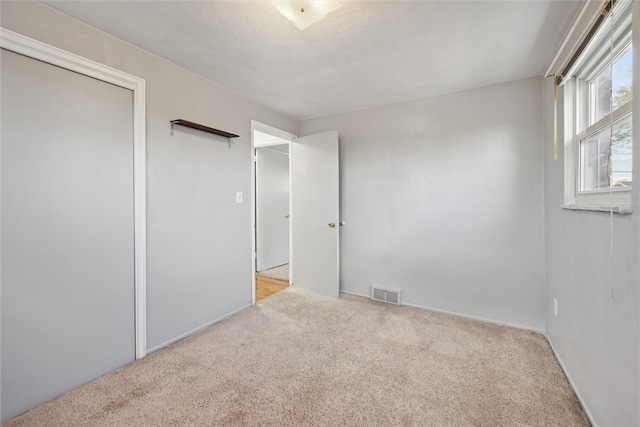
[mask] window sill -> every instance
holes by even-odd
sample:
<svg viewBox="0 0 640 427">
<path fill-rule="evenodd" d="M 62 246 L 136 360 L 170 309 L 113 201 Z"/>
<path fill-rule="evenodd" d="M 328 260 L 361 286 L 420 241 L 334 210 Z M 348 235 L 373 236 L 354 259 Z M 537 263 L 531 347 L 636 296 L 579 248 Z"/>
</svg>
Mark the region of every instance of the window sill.
<svg viewBox="0 0 640 427">
<path fill-rule="evenodd" d="M 561 209 L 574 210 L 591 211 L 600 212 L 613 213 L 625 215 L 631 214 L 633 211 L 631 206 L 612 206 L 614 207 L 606 206 L 584 205 L 576 205 L 573 204 L 569 205 L 560 205 Z"/>
</svg>

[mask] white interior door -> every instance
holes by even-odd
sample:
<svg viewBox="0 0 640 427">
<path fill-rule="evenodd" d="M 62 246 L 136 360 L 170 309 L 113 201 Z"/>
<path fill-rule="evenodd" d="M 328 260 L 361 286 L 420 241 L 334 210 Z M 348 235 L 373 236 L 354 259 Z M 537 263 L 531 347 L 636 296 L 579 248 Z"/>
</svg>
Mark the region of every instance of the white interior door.
<svg viewBox="0 0 640 427">
<path fill-rule="evenodd" d="M 261 271 L 289 263 L 289 163 L 288 148 L 285 152 L 270 147 L 256 148 L 256 233 L 257 260 L 256 267 L 257 271 Z"/>
<path fill-rule="evenodd" d="M 292 142 L 291 149 L 292 162 L 291 169 L 291 240 L 292 247 L 291 256 L 291 277 L 293 285 L 335 298 L 339 297 L 339 197 L 338 134 L 336 130 L 299 138 Z"/>
</svg>

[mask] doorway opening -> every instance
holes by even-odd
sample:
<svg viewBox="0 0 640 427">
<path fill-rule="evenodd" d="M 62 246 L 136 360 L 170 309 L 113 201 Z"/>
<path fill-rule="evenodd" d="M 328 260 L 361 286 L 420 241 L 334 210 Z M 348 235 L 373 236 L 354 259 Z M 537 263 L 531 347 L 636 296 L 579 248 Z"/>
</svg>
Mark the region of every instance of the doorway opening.
<svg viewBox="0 0 640 427">
<path fill-rule="evenodd" d="M 268 297 L 290 286 L 291 281 L 290 268 L 290 189 L 291 185 L 290 174 L 290 143 L 295 136 L 273 128 L 254 122 L 252 135 L 254 150 L 254 189 L 253 194 L 254 234 L 253 238 L 254 246 L 254 302 Z"/>
<path fill-rule="evenodd" d="M 334 298 L 339 298 L 339 228 L 346 223 L 339 220 L 339 145 L 338 134 L 336 130 L 299 137 L 252 120 L 252 160 L 258 164 L 252 170 L 252 249 L 253 253 L 252 272 L 253 283 L 252 292 L 254 304 L 256 300 L 256 271 L 262 272 L 285 264 L 287 259 L 265 264 L 261 264 L 261 256 L 268 256 L 269 252 L 260 253 L 262 243 L 266 242 L 265 237 L 260 237 L 266 225 L 260 226 L 261 216 L 265 211 L 255 195 L 261 192 L 255 190 L 261 183 L 259 176 L 264 169 L 265 162 L 260 160 L 263 153 L 272 158 L 282 160 L 287 153 L 277 152 L 277 145 L 282 151 L 288 146 L 288 195 L 280 198 L 288 202 L 288 209 L 276 210 L 275 218 L 281 227 L 289 232 L 288 238 L 280 237 L 280 244 L 288 241 L 288 280 L 283 280 L 284 287 L 293 286 Z"/>
</svg>

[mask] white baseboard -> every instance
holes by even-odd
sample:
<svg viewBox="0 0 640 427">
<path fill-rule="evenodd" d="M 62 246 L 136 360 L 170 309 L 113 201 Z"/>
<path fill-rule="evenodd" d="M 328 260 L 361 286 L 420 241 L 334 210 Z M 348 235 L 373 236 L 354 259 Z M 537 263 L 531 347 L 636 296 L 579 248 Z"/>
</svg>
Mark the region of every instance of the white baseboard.
<svg viewBox="0 0 640 427">
<path fill-rule="evenodd" d="M 360 294 L 353 292 L 348 291 L 340 290 L 340 293 L 342 293 L 350 295 L 364 297 L 366 298 L 370 298 L 370 295 L 366 295 Z"/>
<path fill-rule="evenodd" d="M 571 376 L 565 366 L 562 359 L 553 344 L 551 340 L 546 331 L 545 330 L 544 334 L 561 368 L 571 387 L 579 401 L 589 421 L 593 427 L 598 427 L 586 403 L 582 397 Z"/>
<path fill-rule="evenodd" d="M 507 322 L 476 316 L 445 310 L 410 303 L 402 302 L 401 305 L 425 310 L 454 316 L 474 320 L 505 326 L 531 331 L 542 334 L 546 336 L 546 331 L 543 329 Z M 368 298 L 370 298 L 370 295 L 359 294 L 351 291 L 340 290 L 341 293 Z"/>
<path fill-rule="evenodd" d="M 526 330 L 538 333 L 545 335 L 546 331 L 544 329 L 536 328 L 530 326 L 524 325 L 487 318 L 446 310 L 425 306 L 402 302 L 402 304 L 411 307 L 418 308 L 440 313 L 473 320 L 505 326 L 511 327 L 519 329 Z"/>
<path fill-rule="evenodd" d="M 149 354 L 156 351 L 169 346 L 174 343 L 187 337 L 195 334 L 203 330 L 212 325 L 228 318 L 239 312 L 251 307 L 251 304 L 247 304 L 233 311 L 193 329 L 159 345 L 147 350 L 147 354 Z"/>
</svg>

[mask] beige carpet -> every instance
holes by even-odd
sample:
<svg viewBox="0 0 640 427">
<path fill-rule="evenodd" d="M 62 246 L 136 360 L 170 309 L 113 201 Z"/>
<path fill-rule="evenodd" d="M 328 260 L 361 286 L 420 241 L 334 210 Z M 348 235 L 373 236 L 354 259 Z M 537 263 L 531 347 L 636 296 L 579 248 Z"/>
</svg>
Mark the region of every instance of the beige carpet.
<svg viewBox="0 0 640 427">
<path fill-rule="evenodd" d="M 260 276 L 271 278 L 279 280 L 283 280 L 288 281 L 289 279 L 289 264 L 286 264 L 258 272 L 256 273 Z"/>
<path fill-rule="evenodd" d="M 423 310 L 372 302 L 365 298 L 343 295 L 340 300 L 333 300 L 294 288 L 288 288 L 248 309 L 189 338 L 115 371 L 8 422 L 6 426 L 393 426 L 516 426 L 520 425 L 581 426 L 589 425 L 544 337 L 536 333 L 448 316 Z"/>
</svg>

